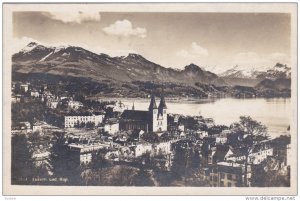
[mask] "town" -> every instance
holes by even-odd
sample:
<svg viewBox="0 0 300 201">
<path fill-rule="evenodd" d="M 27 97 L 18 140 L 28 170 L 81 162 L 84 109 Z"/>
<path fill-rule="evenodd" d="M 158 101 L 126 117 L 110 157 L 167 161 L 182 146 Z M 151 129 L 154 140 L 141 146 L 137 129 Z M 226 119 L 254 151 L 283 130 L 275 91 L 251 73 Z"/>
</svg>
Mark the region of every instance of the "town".
<svg viewBox="0 0 300 201">
<path fill-rule="evenodd" d="M 12 184 L 17 185 L 84 185 L 107 186 L 192 186 L 215 187 L 255 187 L 290 186 L 290 134 L 281 136 L 277 138 L 271 138 L 265 126 L 248 116 L 241 116 L 239 122 L 232 122 L 231 126 L 216 125 L 213 119 L 200 116 L 186 116 L 179 114 L 172 114 L 168 112 L 168 101 L 161 86 L 160 94 L 148 94 L 149 104 L 148 110 L 136 110 L 134 103 L 129 107 L 120 101 L 96 100 L 90 99 L 86 96 L 72 91 L 63 91 L 57 90 L 57 85 L 41 83 L 12 81 L 12 123 L 11 127 L 12 141 Z"/>
</svg>

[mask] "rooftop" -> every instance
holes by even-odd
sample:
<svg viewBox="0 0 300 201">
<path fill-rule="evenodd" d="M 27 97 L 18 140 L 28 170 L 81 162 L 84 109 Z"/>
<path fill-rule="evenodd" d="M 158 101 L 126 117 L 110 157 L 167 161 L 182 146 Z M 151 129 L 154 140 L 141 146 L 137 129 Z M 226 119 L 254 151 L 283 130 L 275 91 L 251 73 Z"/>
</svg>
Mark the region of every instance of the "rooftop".
<svg viewBox="0 0 300 201">
<path fill-rule="evenodd" d="M 140 121 L 148 121 L 148 111 L 134 110 L 124 110 L 124 111 L 121 116 L 121 119 L 131 120 Z"/>
</svg>

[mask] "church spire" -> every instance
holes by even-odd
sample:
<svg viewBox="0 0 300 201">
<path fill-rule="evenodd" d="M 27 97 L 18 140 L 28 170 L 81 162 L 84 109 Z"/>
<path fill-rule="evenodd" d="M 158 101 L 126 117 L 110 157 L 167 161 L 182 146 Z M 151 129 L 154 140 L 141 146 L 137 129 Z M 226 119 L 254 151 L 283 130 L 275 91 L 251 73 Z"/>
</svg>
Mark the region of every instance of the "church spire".
<svg viewBox="0 0 300 201">
<path fill-rule="evenodd" d="M 152 109 L 157 109 L 157 107 L 154 94 L 152 94 L 151 97 L 151 101 L 149 107 L 149 111 L 154 110 Z"/>
<path fill-rule="evenodd" d="M 161 109 L 167 109 L 166 103 L 165 100 L 163 93 L 161 96 L 160 103 L 158 108 Z"/>
<path fill-rule="evenodd" d="M 160 102 L 158 109 L 162 110 L 163 109 L 167 109 L 167 108 L 164 96 L 164 90 L 162 87 L 162 90 Z"/>
</svg>

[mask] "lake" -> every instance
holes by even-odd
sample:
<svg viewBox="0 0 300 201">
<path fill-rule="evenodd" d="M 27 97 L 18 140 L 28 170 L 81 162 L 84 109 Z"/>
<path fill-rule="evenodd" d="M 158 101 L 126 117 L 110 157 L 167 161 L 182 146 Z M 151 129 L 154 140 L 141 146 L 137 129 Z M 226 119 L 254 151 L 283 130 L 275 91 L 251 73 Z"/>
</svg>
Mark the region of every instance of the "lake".
<svg viewBox="0 0 300 201">
<path fill-rule="evenodd" d="M 183 100 L 182 101 L 176 100 L 166 100 L 169 114 L 170 113 L 195 116 L 196 115 L 201 115 L 206 118 L 213 118 L 216 124 L 220 124 L 229 126 L 232 123 L 238 121 L 240 116 L 250 116 L 254 119 L 261 122 L 268 127 L 268 131 L 272 138 L 287 133 L 287 127 L 289 126 L 292 119 L 291 100 L 290 98 L 277 98 L 267 99 L 263 98 L 249 99 L 243 99 L 225 98 L 223 99 L 205 99 L 189 101 Z M 131 109 L 134 101 L 135 110 L 147 110 L 149 105 L 150 99 L 121 99 L 122 102 Z M 157 99 L 157 106 L 159 103 L 159 99 Z"/>
</svg>

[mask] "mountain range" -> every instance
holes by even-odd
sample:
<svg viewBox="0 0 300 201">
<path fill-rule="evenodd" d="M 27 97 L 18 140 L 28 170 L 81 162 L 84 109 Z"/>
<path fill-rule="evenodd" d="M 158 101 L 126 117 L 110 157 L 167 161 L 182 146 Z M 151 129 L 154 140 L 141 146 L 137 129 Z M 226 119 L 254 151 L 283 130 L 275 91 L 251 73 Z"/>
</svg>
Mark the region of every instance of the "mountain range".
<svg viewBox="0 0 300 201">
<path fill-rule="evenodd" d="M 30 73 L 43 73 L 59 75 L 64 75 L 78 77 L 87 77 L 97 81 L 106 80 L 112 80 L 124 82 L 139 81 L 166 82 L 193 84 L 197 82 L 208 84 L 225 85 L 225 82 L 215 74 L 204 70 L 196 65 L 192 64 L 185 66 L 183 70 L 176 70 L 172 68 L 167 68 L 152 62 L 137 54 L 130 54 L 125 57 L 111 57 L 105 54 L 97 54 L 84 49 L 80 47 L 69 46 L 55 47 L 46 47 L 32 42 L 19 52 L 12 56 L 13 66 L 13 72 Z"/>
<path fill-rule="evenodd" d="M 189 91 L 200 91 L 193 93 L 204 95 L 213 92 L 217 92 L 228 93 L 228 87 L 224 92 L 224 86 L 232 87 L 236 85 L 255 87 L 259 87 L 260 91 L 265 86 L 270 87 L 268 80 L 274 82 L 279 79 L 277 82 L 284 82 L 283 86 L 287 86 L 286 80 L 290 80 L 291 74 L 291 68 L 285 65 L 278 63 L 273 67 L 264 72 L 255 70 L 247 71 L 240 69 L 236 66 L 219 75 L 206 70 L 194 64 L 190 64 L 179 70 L 172 68 L 167 68 L 148 60 L 141 55 L 132 53 L 127 56 L 113 57 L 106 54 L 97 54 L 80 47 L 71 46 L 47 47 L 37 43 L 32 42 L 17 53 L 12 56 L 12 69 L 13 75 L 17 74 L 30 75 L 43 75 L 65 77 L 83 78 L 96 83 L 102 83 L 106 81 L 122 86 L 126 86 L 132 90 L 134 84 L 140 86 L 144 83 L 160 84 L 165 83 L 173 84 L 173 86 L 187 87 Z"/>
</svg>

